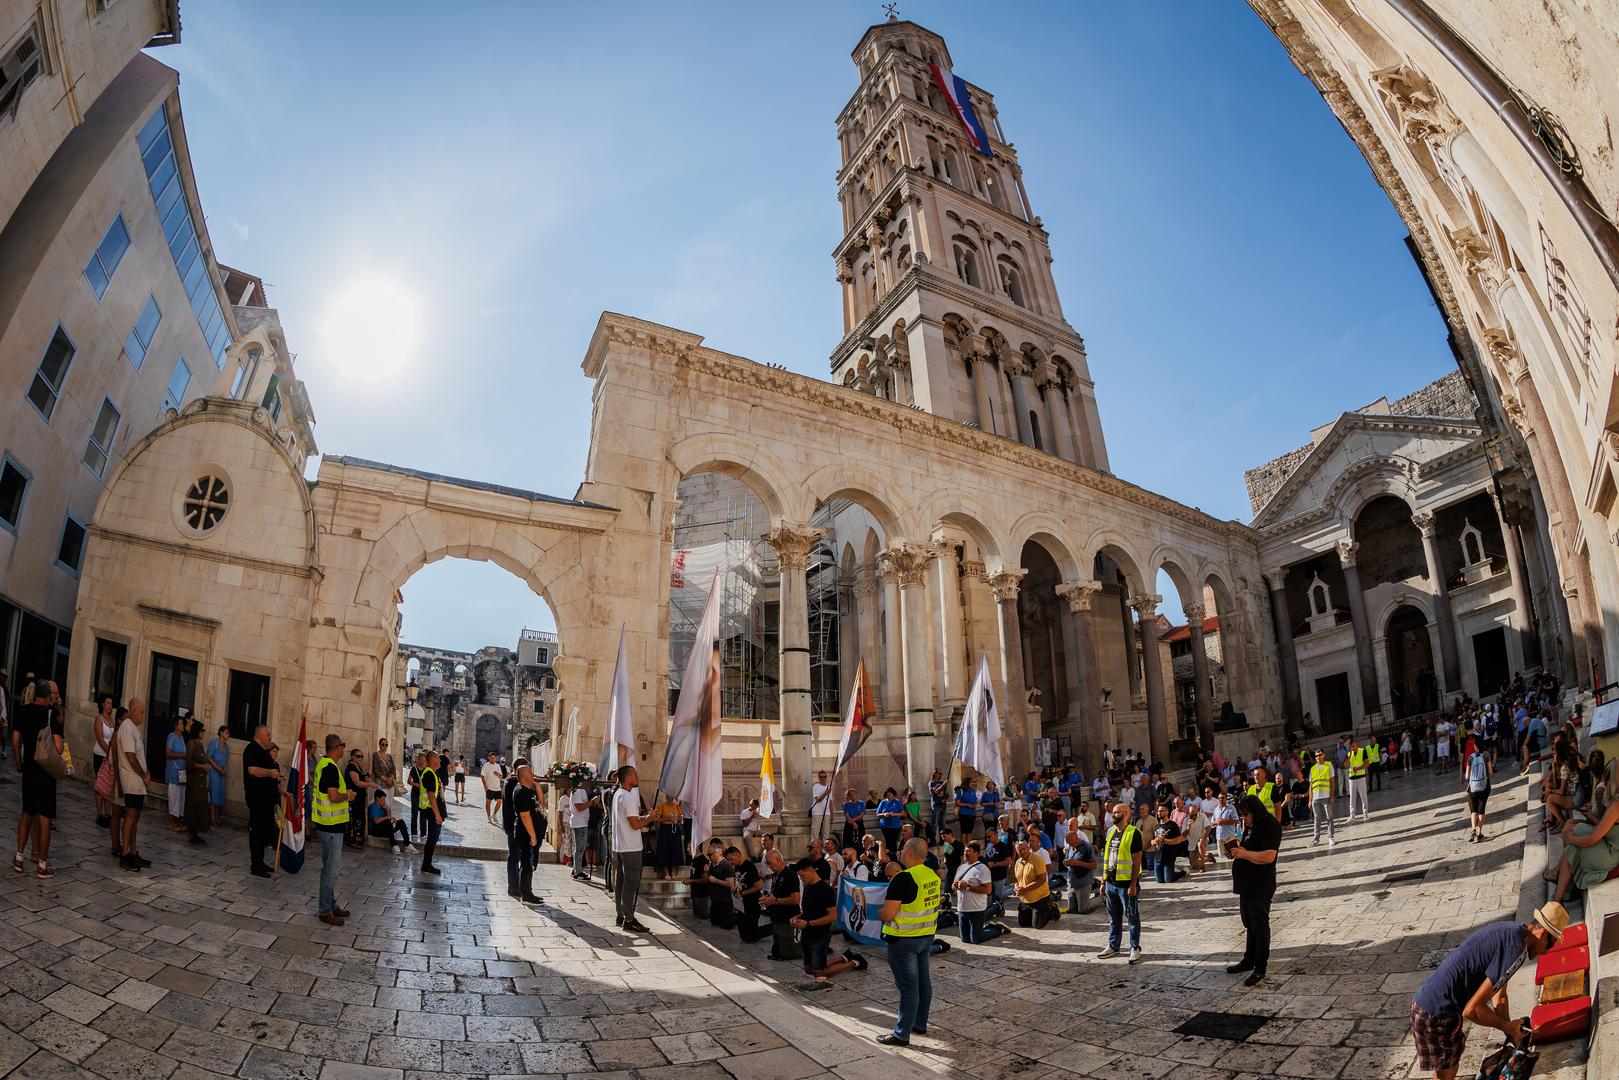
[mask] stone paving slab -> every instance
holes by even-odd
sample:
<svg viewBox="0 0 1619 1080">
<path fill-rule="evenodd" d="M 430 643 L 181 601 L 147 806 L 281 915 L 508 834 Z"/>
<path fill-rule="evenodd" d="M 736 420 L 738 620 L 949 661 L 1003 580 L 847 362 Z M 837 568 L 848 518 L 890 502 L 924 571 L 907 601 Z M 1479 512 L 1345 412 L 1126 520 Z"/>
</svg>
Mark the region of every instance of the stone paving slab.
<svg viewBox="0 0 1619 1080">
<path fill-rule="evenodd" d="M 1522 829 L 1501 822 L 1485 845 L 1466 844 L 1462 799 L 1452 780 L 1423 776 L 1390 782 L 1371 823 L 1346 826 L 1336 847 L 1311 849 L 1296 833 L 1284 841 L 1270 980 L 1251 991 L 1223 971 L 1242 939 L 1225 869 L 1169 886 L 1148 885 L 1143 899 L 1145 961 L 1136 967 L 1093 959 L 1105 936 L 1104 915 L 1079 916 L 937 957 L 931 1031 L 902 1051 L 872 1041 L 892 1023 L 895 994 L 883 960 L 817 994 L 801 994 L 802 974 L 729 934 L 648 913 L 652 935 L 632 936 L 610 928 L 610 897 L 553 866 L 540 868 L 536 887 L 550 902 L 532 909 L 506 898 L 503 864 L 445 858 L 442 879 L 422 879 L 416 861 L 376 849 L 345 853 L 338 894 L 353 914 L 344 928 L 323 926 L 313 916 L 320 859 L 313 847 L 302 873 L 264 881 L 246 874 L 245 837 L 233 830 L 211 832 L 203 849 L 153 829 L 142 844 L 155 865 L 139 875 L 121 871 L 106 853 L 82 784 L 64 785 L 51 882 L 9 873 L 0 878 L 0 916 L 13 931 L 0 939 L 0 1075 L 182 1079 L 213 1075 L 321 1080 L 572 1075 L 646 1080 L 897 1080 L 946 1074 L 987 1080 L 1409 1076 L 1415 1056 L 1404 1026 L 1410 993 L 1438 952 L 1516 905 Z M 1172 1031 L 1201 1011 L 1255 1015 L 1261 1028 L 1242 1043 Z M 1468 1076 L 1492 1042 L 1475 1031 L 1462 1068 Z M 15 822 L 16 788 L 0 787 L 0 827 Z"/>
</svg>

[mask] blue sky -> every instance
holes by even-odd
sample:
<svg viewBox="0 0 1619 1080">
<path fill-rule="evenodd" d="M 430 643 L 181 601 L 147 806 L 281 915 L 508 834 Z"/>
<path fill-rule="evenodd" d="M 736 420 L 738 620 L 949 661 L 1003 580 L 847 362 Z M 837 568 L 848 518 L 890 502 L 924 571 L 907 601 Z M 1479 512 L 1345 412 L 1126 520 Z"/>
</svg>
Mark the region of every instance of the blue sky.
<svg viewBox="0 0 1619 1080">
<path fill-rule="evenodd" d="M 849 50 L 882 10 L 877 3 L 466 3 L 186 3 L 183 45 L 153 53 L 182 73 L 182 104 L 198 181 L 218 257 L 265 278 L 313 400 L 321 449 L 570 496 L 584 476 L 591 388 L 577 367 L 601 309 L 611 309 L 678 326 L 725 350 L 823 378 L 842 325 L 830 251 L 839 238 L 834 117 L 857 86 Z M 1051 234 L 1055 276 L 1068 319 L 1085 338 L 1115 473 L 1221 517 L 1250 518 L 1241 472 L 1306 441 L 1310 429 L 1380 396 L 1403 394 L 1452 369 L 1441 321 L 1401 241 L 1406 231 L 1338 122 L 1252 11 L 1241 3 L 910 3 L 900 13 L 946 36 L 958 74 L 995 94 L 1005 130 L 1018 149 L 1031 202 Z M 520 625 L 551 627 L 545 604 L 496 567 L 447 560 L 424 569 L 406 588 L 405 638 L 455 648 L 514 642 Z M 384 331 L 355 347 L 353 296 L 400 298 L 409 334 Z"/>
</svg>

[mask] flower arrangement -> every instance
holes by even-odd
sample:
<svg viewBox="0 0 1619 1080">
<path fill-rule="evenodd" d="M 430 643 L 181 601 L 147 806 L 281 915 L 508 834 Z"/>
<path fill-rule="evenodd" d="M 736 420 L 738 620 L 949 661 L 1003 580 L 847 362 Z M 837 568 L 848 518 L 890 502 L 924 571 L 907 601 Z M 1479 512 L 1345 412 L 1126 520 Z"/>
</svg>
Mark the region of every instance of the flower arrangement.
<svg viewBox="0 0 1619 1080">
<path fill-rule="evenodd" d="M 571 787 L 589 781 L 597 780 L 595 764 L 588 762 L 569 761 L 565 762 L 554 762 L 549 768 L 543 778 L 546 781 Z"/>
</svg>

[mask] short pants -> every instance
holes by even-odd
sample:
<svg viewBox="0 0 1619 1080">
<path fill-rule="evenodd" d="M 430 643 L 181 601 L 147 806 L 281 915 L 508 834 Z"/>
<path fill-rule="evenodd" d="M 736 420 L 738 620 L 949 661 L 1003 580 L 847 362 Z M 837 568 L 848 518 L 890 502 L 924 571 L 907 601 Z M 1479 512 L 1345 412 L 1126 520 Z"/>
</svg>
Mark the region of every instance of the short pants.
<svg viewBox="0 0 1619 1080">
<path fill-rule="evenodd" d="M 1454 1068 L 1458 1065 L 1466 1043 L 1463 1021 L 1459 1012 L 1444 1012 L 1436 1016 L 1428 1014 L 1413 1000 L 1411 1008 L 1411 1029 L 1416 1047 L 1419 1068 L 1429 1071 L 1437 1071 Z"/>
</svg>

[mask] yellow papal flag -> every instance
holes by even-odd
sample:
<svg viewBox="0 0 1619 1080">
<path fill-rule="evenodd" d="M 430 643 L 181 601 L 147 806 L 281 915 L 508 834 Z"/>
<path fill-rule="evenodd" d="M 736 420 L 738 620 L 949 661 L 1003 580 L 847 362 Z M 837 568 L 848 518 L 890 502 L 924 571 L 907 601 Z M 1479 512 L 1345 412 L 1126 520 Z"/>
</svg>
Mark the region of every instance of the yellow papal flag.
<svg viewBox="0 0 1619 1080">
<path fill-rule="evenodd" d="M 764 737 L 760 782 L 760 815 L 767 818 L 774 814 L 776 791 L 770 738 L 768 734 Z"/>
</svg>

